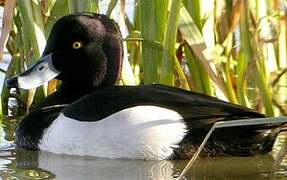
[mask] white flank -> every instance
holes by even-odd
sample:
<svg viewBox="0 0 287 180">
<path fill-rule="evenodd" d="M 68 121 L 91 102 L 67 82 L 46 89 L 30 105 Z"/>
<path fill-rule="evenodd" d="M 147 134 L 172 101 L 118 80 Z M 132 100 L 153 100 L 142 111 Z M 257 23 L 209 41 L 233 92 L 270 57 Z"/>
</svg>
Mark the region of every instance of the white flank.
<svg viewBox="0 0 287 180">
<path fill-rule="evenodd" d="M 42 151 L 47 151 L 59 154 L 65 154 L 87 156 L 92 156 L 104 158 L 122 158 L 139 159 L 160 160 L 168 158 L 173 153 L 173 149 L 177 147 L 177 145 L 184 137 L 186 133 L 186 126 L 183 121 L 181 115 L 172 110 L 155 106 L 136 106 L 118 112 L 108 117 L 96 122 L 82 122 L 66 117 L 62 114 L 56 119 L 43 135 L 42 141 L 39 147 Z"/>
</svg>

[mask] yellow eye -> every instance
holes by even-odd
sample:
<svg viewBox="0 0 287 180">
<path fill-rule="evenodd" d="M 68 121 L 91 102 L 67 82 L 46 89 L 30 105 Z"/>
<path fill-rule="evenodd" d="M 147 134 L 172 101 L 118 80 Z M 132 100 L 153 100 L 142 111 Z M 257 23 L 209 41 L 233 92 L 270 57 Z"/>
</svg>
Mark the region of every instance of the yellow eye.
<svg viewBox="0 0 287 180">
<path fill-rule="evenodd" d="M 78 41 L 74 42 L 72 46 L 74 49 L 78 49 L 82 47 L 82 43 Z"/>
</svg>

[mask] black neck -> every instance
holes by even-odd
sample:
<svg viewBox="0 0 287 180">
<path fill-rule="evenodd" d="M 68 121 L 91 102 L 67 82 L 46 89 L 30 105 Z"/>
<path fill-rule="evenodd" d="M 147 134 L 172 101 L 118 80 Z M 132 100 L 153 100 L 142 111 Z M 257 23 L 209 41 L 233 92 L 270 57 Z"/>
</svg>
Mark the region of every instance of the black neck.
<svg viewBox="0 0 287 180">
<path fill-rule="evenodd" d="M 57 93 L 60 95 L 58 96 L 68 99 L 68 101 L 72 101 L 71 102 L 76 100 L 83 96 L 84 96 L 97 89 L 98 88 L 94 86 L 91 84 L 85 83 L 78 85 L 80 84 L 76 84 L 62 83 Z"/>
</svg>

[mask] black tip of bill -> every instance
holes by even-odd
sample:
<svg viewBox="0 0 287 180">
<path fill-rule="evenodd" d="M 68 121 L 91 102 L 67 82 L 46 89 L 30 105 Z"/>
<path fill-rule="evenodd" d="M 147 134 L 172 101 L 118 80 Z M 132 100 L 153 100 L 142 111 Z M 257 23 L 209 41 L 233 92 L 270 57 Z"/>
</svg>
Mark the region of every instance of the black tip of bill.
<svg viewBox="0 0 287 180">
<path fill-rule="evenodd" d="M 7 79 L 5 83 L 6 83 L 6 87 L 9 88 L 17 88 L 18 86 L 18 78 L 17 77 L 14 77 Z"/>
</svg>

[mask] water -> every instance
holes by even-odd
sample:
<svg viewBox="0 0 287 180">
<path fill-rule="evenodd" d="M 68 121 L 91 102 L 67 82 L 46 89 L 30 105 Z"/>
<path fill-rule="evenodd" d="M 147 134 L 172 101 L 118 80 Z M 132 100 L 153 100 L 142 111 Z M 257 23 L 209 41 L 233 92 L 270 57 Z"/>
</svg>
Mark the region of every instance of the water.
<svg viewBox="0 0 287 180">
<path fill-rule="evenodd" d="M 179 172 L 186 163 L 186 161 L 178 161 L 174 162 L 170 161 L 151 161 L 129 160 L 116 160 L 98 159 L 86 157 L 77 157 L 61 155 L 57 155 L 43 152 L 38 153 L 32 152 L 20 152 L 16 154 L 12 151 L 7 151 L 0 154 L 2 158 L 6 157 L 5 160 L 1 161 L 3 164 L 0 169 L 2 178 L 13 179 L 22 179 L 26 178 L 33 179 L 50 179 L 54 178 L 59 179 L 99 179 L 103 180 L 108 179 L 123 179 L 127 180 L 142 179 L 172 179 L 177 176 Z M 198 162 L 186 178 L 203 179 L 220 179 L 224 178 L 233 179 L 255 179 L 275 177 L 284 177 L 286 171 L 281 174 L 282 170 L 275 172 L 272 169 L 272 159 L 266 155 L 262 157 L 244 158 L 223 158 L 210 160 L 206 159 L 199 160 Z"/>
<path fill-rule="evenodd" d="M 67 179 L 71 180 L 75 179 L 101 179 L 99 180 L 116 179 L 130 180 L 139 179 L 176 179 L 187 163 L 189 161 L 152 161 L 136 160 L 118 159 L 114 160 L 110 159 L 102 159 L 91 157 L 86 157 L 63 155 L 59 155 L 47 152 L 39 152 L 23 150 L 17 152 L 10 142 L 6 141 L 3 136 L 5 135 L 7 139 L 12 139 L 12 133 L 18 121 L 12 119 L 4 125 L 6 133 L 2 133 L 0 140 L 0 179 Z M 270 155 L 251 157 L 229 157 L 207 158 L 201 158 L 197 160 L 185 177 L 187 179 L 251 179 L 283 179 L 287 178 L 287 156 L 285 156 L 287 147 L 286 139 L 287 133 L 283 131 L 278 138 L 274 147 L 273 154 L 275 158 Z"/>
</svg>

